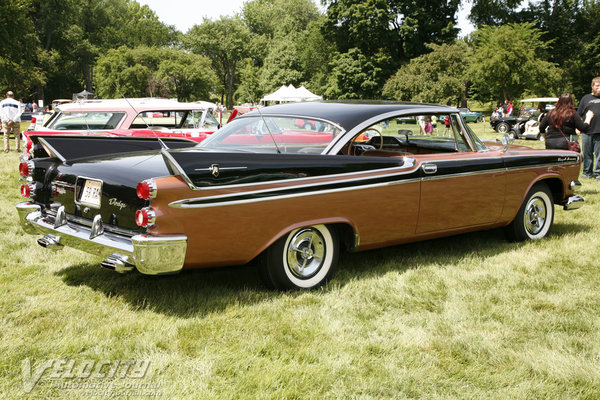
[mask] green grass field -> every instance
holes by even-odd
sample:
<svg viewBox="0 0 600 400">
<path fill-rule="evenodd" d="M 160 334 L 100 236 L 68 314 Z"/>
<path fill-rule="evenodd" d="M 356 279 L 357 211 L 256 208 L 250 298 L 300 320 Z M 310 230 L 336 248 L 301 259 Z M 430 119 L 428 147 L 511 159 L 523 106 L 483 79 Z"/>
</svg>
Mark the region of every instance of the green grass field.
<svg viewBox="0 0 600 400">
<path fill-rule="evenodd" d="M 122 398 L 215 399 L 328 399 L 350 398 L 373 399 L 600 399 L 600 275 L 597 268 L 600 255 L 600 184 L 587 180 L 578 192 L 587 200 L 582 209 L 566 212 L 557 207 L 555 224 L 549 236 L 540 242 L 508 243 L 500 229 L 355 254 L 342 254 L 338 273 L 330 283 L 317 291 L 281 293 L 264 289 L 253 266 L 189 272 L 175 276 L 155 278 L 135 274 L 121 275 L 99 268 L 99 259 L 73 249 L 51 252 L 35 244 L 36 237 L 24 234 L 18 225 L 14 205 L 21 201 L 15 152 L 0 155 L 0 248 L 0 391 L 2 399 L 103 398 L 97 394 Z M 70 378 L 67 364 L 84 365 L 96 361 L 149 360 L 148 373 L 142 378 L 111 376 L 90 377 Z M 57 361 L 31 389 L 31 377 L 45 360 L 65 360 L 65 365 Z M 485 139 L 500 137 L 485 124 L 470 124 Z M 543 142 L 517 141 L 542 148 Z"/>
</svg>

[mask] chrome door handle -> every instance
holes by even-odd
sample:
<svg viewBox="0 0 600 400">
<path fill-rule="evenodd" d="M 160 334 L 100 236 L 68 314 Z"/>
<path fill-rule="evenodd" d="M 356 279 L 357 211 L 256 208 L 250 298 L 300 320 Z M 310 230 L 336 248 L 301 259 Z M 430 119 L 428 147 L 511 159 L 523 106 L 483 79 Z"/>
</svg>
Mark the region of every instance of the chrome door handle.
<svg viewBox="0 0 600 400">
<path fill-rule="evenodd" d="M 435 164 L 423 164 L 421 168 L 425 174 L 433 174 L 437 172 L 437 165 Z"/>
</svg>

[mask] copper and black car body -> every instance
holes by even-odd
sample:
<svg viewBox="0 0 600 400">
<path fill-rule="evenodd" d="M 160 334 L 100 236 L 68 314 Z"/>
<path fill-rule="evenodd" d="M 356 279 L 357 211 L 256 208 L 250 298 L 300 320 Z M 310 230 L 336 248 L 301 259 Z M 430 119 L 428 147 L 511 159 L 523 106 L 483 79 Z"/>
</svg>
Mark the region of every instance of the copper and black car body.
<svg viewBox="0 0 600 400">
<path fill-rule="evenodd" d="M 55 250 L 69 245 L 104 257 L 103 266 L 121 272 L 135 269 L 144 274 L 171 274 L 186 269 L 245 264 L 257 258 L 266 283 L 281 289 L 318 287 L 334 272 L 340 250 L 358 251 L 492 228 L 505 228 L 509 238 L 515 241 L 544 238 L 553 224 L 555 204 L 571 210 L 582 205 L 584 200 L 573 192 L 581 161 L 578 153 L 558 150 L 538 150 L 511 145 L 506 136 L 502 142 L 482 142 L 464 122 L 456 108 L 425 104 L 319 102 L 277 105 L 240 116 L 200 144 L 132 138 L 97 138 L 34 135 L 34 158 L 21 162 L 21 174 L 26 180 L 20 190 L 28 200 L 16 206 L 25 232 L 40 235 L 39 244 Z M 434 116 L 450 125 L 437 124 L 437 130 L 427 135 L 419 134 L 419 125 L 405 122 L 412 119 L 429 119 Z M 298 128 L 297 119 L 316 121 L 313 127 Z"/>
</svg>

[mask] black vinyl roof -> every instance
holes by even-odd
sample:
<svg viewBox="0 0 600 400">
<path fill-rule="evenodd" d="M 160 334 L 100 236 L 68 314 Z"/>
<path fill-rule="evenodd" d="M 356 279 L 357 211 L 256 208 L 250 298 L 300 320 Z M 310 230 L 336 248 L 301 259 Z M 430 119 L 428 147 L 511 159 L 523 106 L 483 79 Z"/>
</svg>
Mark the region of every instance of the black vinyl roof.
<svg viewBox="0 0 600 400">
<path fill-rule="evenodd" d="M 337 124 L 347 131 L 353 127 L 364 121 L 389 112 L 398 112 L 398 114 L 407 114 L 413 111 L 421 113 L 457 112 L 456 108 L 442 105 L 423 103 L 419 103 L 372 101 L 349 102 L 329 101 L 321 102 L 310 102 L 288 103 L 265 107 L 260 109 L 260 113 L 264 116 L 276 116 L 284 115 L 295 116 L 299 118 L 310 118 L 321 119 L 333 122 Z M 259 115 L 259 111 L 255 110 L 241 117 Z"/>
</svg>

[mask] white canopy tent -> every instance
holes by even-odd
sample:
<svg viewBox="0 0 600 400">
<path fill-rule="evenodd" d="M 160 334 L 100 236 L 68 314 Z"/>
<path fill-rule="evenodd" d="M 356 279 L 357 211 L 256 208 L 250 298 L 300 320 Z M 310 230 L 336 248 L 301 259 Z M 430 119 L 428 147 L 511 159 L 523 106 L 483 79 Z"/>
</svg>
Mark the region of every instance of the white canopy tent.
<svg viewBox="0 0 600 400">
<path fill-rule="evenodd" d="M 311 92 L 303 86 L 299 88 L 295 88 L 291 83 L 288 87 L 284 85 L 271 94 L 267 95 L 261 99 L 261 103 L 270 102 L 268 101 L 279 102 L 292 102 L 311 101 L 322 100 L 322 96 L 318 96 Z"/>
</svg>

